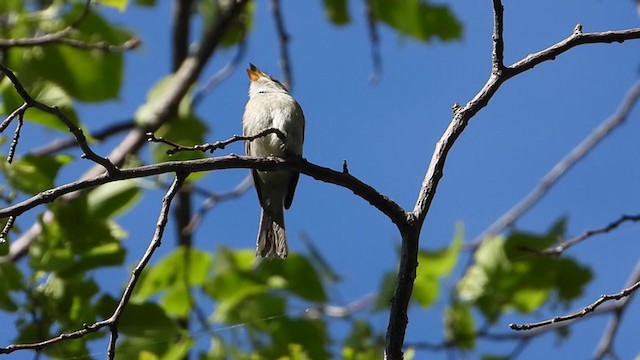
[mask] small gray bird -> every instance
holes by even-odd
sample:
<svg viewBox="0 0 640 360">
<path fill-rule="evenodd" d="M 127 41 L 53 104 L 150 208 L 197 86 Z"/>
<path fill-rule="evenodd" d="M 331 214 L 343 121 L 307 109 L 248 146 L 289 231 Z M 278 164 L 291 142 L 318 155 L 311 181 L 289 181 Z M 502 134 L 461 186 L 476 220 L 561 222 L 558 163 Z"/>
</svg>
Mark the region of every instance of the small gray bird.
<svg viewBox="0 0 640 360">
<path fill-rule="evenodd" d="M 248 156 L 261 157 L 272 156 L 284 158 L 290 156 L 302 156 L 304 137 L 305 120 L 301 107 L 280 82 L 251 64 L 247 72 L 251 81 L 249 89 L 249 99 L 245 107 L 243 118 L 243 136 L 252 136 L 270 128 L 275 128 L 281 131 L 286 137 L 284 142 L 274 133 L 247 143 L 245 149 Z M 256 248 L 256 255 L 266 258 L 286 258 L 288 254 L 288 248 L 285 230 L 283 211 L 291 206 L 295 190 L 300 173 L 286 170 L 270 171 L 262 171 L 252 170 L 253 179 L 262 210 Z"/>
</svg>

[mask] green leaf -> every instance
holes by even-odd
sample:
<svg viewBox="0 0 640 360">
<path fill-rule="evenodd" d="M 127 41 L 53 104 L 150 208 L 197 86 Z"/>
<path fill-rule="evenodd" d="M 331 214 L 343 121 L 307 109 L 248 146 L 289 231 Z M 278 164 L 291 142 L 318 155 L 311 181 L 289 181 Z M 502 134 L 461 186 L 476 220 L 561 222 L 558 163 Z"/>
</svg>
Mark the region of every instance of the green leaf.
<svg viewBox="0 0 640 360">
<path fill-rule="evenodd" d="M 258 272 L 267 278 L 268 282 L 277 286 L 283 281 L 284 287 L 290 292 L 310 301 L 322 302 L 326 300 L 326 296 L 322 282 L 316 270 L 306 258 L 298 254 L 290 254 L 286 261 L 273 261 L 261 263 Z"/>
<path fill-rule="evenodd" d="M 233 19 L 231 24 L 227 29 L 221 42 L 222 47 L 227 48 L 236 45 L 244 39 L 253 26 L 253 19 L 255 7 L 254 2 L 250 2 L 244 6 L 241 13 Z M 202 30 L 209 29 L 214 21 L 218 21 L 218 18 L 227 6 L 224 1 L 210 0 L 199 2 L 198 13 L 202 16 L 204 24 Z"/>
<path fill-rule="evenodd" d="M 475 263 L 467 270 L 457 287 L 459 299 L 469 304 L 475 305 L 490 322 L 495 322 L 505 312 L 515 310 L 524 313 L 532 313 L 548 302 L 552 305 L 562 304 L 579 297 L 592 276 L 590 269 L 579 264 L 571 258 L 560 258 L 542 255 L 538 252 L 547 247 L 563 235 L 566 221 L 562 219 L 553 225 L 546 234 L 540 235 L 515 232 L 506 237 L 498 236 L 486 239 L 474 255 Z"/>
<path fill-rule="evenodd" d="M 150 337 L 163 339 L 167 339 L 177 334 L 179 330 L 174 321 L 170 319 L 162 308 L 158 305 L 154 303 L 146 303 L 142 304 L 130 303 L 124 309 L 118 329 L 123 334 L 138 337 Z"/>
<path fill-rule="evenodd" d="M 401 33 L 421 41 L 428 41 L 435 37 L 441 40 L 446 41 L 460 38 L 462 34 L 462 26 L 446 5 L 432 5 L 425 1 L 419 0 L 372 0 L 372 9 L 374 14 L 377 18 Z"/>
<path fill-rule="evenodd" d="M 445 310 L 444 328 L 446 341 L 456 344 L 460 348 L 469 350 L 474 348 L 476 338 L 474 320 L 469 306 L 459 303 L 454 303 Z"/>
<path fill-rule="evenodd" d="M 69 95 L 79 100 L 93 102 L 116 98 L 122 82 L 123 72 L 123 55 L 119 53 L 100 51 L 89 51 L 68 46 L 44 46 L 29 48 L 17 48 L 10 52 L 8 58 L 8 66 L 19 74 L 22 82 L 27 87 L 40 79 L 46 79 L 58 85 Z M 82 22 L 75 28 L 79 30 L 73 34 L 76 39 L 87 43 L 103 42 L 120 45 L 131 38 L 130 34 L 114 27 L 106 21 L 95 12 L 90 12 Z M 79 5 L 72 11 L 65 15 L 69 24 L 78 18 L 83 6 Z"/>
<path fill-rule="evenodd" d="M 179 247 L 157 262 L 153 267 L 149 268 L 144 272 L 134 293 L 135 301 L 143 301 L 154 295 L 178 285 L 183 286 L 200 286 L 207 280 L 212 260 L 211 255 L 207 252 L 192 248 L 187 249 L 183 247 Z"/>
<path fill-rule="evenodd" d="M 221 302 L 216 308 L 212 317 L 215 322 L 229 324 L 235 324 L 244 323 L 248 327 L 265 331 L 269 328 L 269 320 L 257 321 L 263 319 L 268 319 L 284 315 L 286 311 L 286 303 L 281 297 L 264 293 L 262 294 L 257 294 L 225 301 Z"/>
<path fill-rule="evenodd" d="M 93 214 L 88 210 L 87 197 L 85 195 L 73 201 L 55 203 L 50 207 L 53 212 L 56 220 L 44 226 L 59 226 L 61 240 L 76 254 L 79 255 L 87 253 L 99 245 L 107 244 L 117 242 L 121 233 L 115 224 L 102 217 Z"/>
<path fill-rule="evenodd" d="M 136 179 L 130 179 L 128 180 L 108 183 L 96 188 L 90 192 L 87 199 L 88 203 L 88 210 L 96 216 L 106 218 L 118 215 L 123 213 L 131 206 L 141 198 L 141 192 L 139 186 L 139 181 Z"/>
<path fill-rule="evenodd" d="M 103 5 L 116 8 L 120 11 L 124 11 L 126 8 L 127 4 L 127 0 L 99 0 L 98 2 Z"/>
<path fill-rule="evenodd" d="M 300 239 L 306 247 L 308 254 L 309 260 L 325 279 L 331 282 L 339 282 L 341 279 L 339 275 L 331 266 L 325 257 L 321 253 L 315 245 L 311 240 L 308 235 L 303 233 L 301 234 Z"/>
<path fill-rule="evenodd" d="M 13 187 L 25 193 L 34 195 L 40 192 L 54 187 L 54 180 L 59 169 L 64 165 L 70 162 L 73 159 L 67 155 L 60 155 L 52 157 L 48 157 L 31 155 L 26 155 L 12 164 L 4 166 L 4 171 L 8 181 Z"/>
<path fill-rule="evenodd" d="M 418 261 L 419 265 L 416 276 L 412 298 L 418 302 L 423 307 L 428 307 L 437 300 L 439 291 L 439 279 L 444 276 L 448 275 L 454 268 L 458 258 L 463 241 L 464 235 L 464 230 L 462 226 L 458 224 L 455 236 L 449 247 L 434 251 L 429 251 L 421 250 L 418 255 Z"/>
<path fill-rule="evenodd" d="M 326 326 L 322 320 L 282 318 L 270 323 L 268 332 L 272 335 L 273 342 L 270 351 L 266 352 L 268 358 L 276 359 L 287 354 L 287 349 L 289 353 L 303 352 L 307 354 L 309 359 L 327 359 L 331 357 L 326 347 L 328 342 Z M 298 344 L 302 348 L 296 349 L 291 347 L 292 344 Z"/>
<path fill-rule="evenodd" d="M 126 256 L 126 252 L 119 242 L 113 242 L 94 247 L 87 252 L 79 256 L 76 256 L 76 260 L 63 266 L 59 266 L 55 269 L 60 277 L 66 277 L 73 276 L 79 273 L 84 273 L 92 269 L 122 265 Z"/>
<path fill-rule="evenodd" d="M 348 5 L 347 0 L 323 0 L 323 4 L 325 9 L 325 13 L 329 20 L 333 23 L 337 25 L 345 25 L 350 22 L 350 18 L 348 10 Z"/>
</svg>

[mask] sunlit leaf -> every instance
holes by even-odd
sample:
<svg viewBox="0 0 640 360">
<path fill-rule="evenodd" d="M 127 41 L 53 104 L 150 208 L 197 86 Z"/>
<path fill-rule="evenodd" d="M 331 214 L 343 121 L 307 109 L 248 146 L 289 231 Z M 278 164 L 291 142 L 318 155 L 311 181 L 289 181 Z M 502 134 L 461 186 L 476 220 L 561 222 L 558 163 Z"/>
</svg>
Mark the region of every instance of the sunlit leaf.
<svg viewBox="0 0 640 360">
<path fill-rule="evenodd" d="M 447 341 L 454 343 L 459 347 L 465 349 L 472 349 L 475 345 L 475 329 L 474 320 L 469 307 L 463 304 L 455 303 L 445 309 L 444 330 Z"/>
<path fill-rule="evenodd" d="M 137 179 L 130 179 L 122 181 L 108 183 L 94 189 L 87 197 L 88 205 L 88 210 L 92 212 L 95 216 L 100 216 L 105 218 L 121 214 L 136 202 L 140 198 L 141 194 Z"/>
<path fill-rule="evenodd" d="M 168 290 L 177 284 L 193 286 L 198 286 L 203 284 L 208 277 L 212 259 L 210 253 L 192 248 L 188 249 L 180 247 L 170 253 L 144 272 L 134 294 L 135 299 L 139 302 L 147 299 L 151 296 L 164 291 Z"/>
<path fill-rule="evenodd" d="M 60 155 L 52 157 L 48 157 L 31 155 L 27 155 L 20 158 L 12 164 L 4 166 L 4 171 L 8 181 L 13 187 L 23 192 L 30 194 L 36 194 L 40 192 L 54 187 L 54 180 L 60 168 L 72 160 L 71 156 L 65 155 Z"/>
<path fill-rule="evenodd" d="M 462 26 L 446 5 L 433 5 L 426 1 L 420 0 L 372 0 L 372 7 L 375 17 L 401 33 L 421 41 L 426 41 L 436 38 L 446 41 L 460 38 L 462 34 Z"/>
<path fill-rule="evenodd" d="M 99 0 L 98 2 L 103 5 L 116 8 L 117 9 L 121 11 L 125 11 L 127 4 L 127 0 Z"/>
</svg>

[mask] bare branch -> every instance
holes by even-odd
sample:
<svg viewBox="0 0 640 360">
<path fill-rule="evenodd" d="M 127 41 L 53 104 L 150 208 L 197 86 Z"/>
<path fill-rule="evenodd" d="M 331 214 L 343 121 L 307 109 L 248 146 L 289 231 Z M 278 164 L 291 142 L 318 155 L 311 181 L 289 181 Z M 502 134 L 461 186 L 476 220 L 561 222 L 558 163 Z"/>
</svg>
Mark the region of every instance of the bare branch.
<svg viewBox="0 0 640 360">
<path fill-rule="evenodd" d="M 119 303 L 110 319 L 111 323 L 111 336 L 108 353 L 109 359 L 113 359 L 115 355 L 115 344 L 117 336 L 117 326 L 120 318 L 132 294 L 136 284 L 143 270 L 150 260 L 155 250 L 160 247 L 165 228 L 168 221 L 171 202 L 174 197 L 184 182 L 189 173 L 184 172 L 177 172 L 174 181 L 162 200 L 162 204 L 155 231 L 151 241 L 146 251 L 134 269 L 130 279 L 123 293 Z"/>
<path fill-rule="evenodd" d="M 640 81 L 638 81 L 631 88 L 614 114 L 613 114 L 603 122 L 579 144 L 574 148 L 544 176 L 541 180 L 526 196 L 479 235 L 473 242 L 473 247 L 477 247 L 484 238 L 491 235 L 499 233 L 511 226 L 527 211 L 540 200 L 559 179 L 572 167 L 587 155 L 593 148 L 616 128 L 625 121 L 629 113 L 640 96 Z"/>
<path fill-rule="evenodd" d="M 81 338 L 91 333 L 94 333 L 105 327 L 110 326 L 110 320 L 102 320 L 104 321 L 97 322 L 91 325 L 85 326 L 81 329 L 76 331 L 61 334 L 55 337 L 37 343 L 19 344 L 13 344 L 6 347 L 0 348 L 0 354 L 8 354 L 20 350 L 40 350 L 50 345 L 71 339 Z"/>
<path fill-rule="evenodd" d="M 546 61 L 553 60 L 559 55 L 578 45 L 601 43 L 611 43 L 616 42 L 621 43 L 628 40 L 640 39 L 640 28 L 635 28 L 624 30 L 599 32 L 585 33 L 578 31 L 574 31 L 571 36 L 539 52 L 532 54 L 510 66 L 507 77 L 510 78 L 530 69 L 539 64 Z"/>
<path fill-rule="evenodd" d="M 280 59 L 279 59 L 283 74 L 283 83 L 288 90 L 291 91 L 293 87 L 293 82 L 288 47 L 288 43 L 290 38 L 286 30 L 280 7 L 280 0 L 270 0 L 270 6 L 273 18 L 275 23 L 278 36 L 280 55 Z"/>
<path fill-rule="evenodd" d="M 21 112 L 18 116 L 18 124 L 14 133 L 14 135 L 12 139 L 7 156 L 7 161 L 8 163 L 12 163 L 15 153 L 19 140 L 20 136 L 20 132 L 22 128 L 24 121 L 24 112 Z"/>
<path fill-rule="evenodd" d="M 197 172 L 230 169 L 248 168 L 266 171 L 285 169 L 296 171 L 322 181 L 340 186 L 349 189 L 382 212 L 398 225 L 403 225 L 407 215 L 399 205 L 370 186 L 350 174 L 315 165 L 301 158 L 282 159 L 273 157 L 257 158 L 233 155 L 220 157 L 183 161 L 167 162 L 125 169 L 113 174 L 103 173 L 95 177 L 76 181 L 47 190 L 19 203 L 0 210 L 0 218 L 19 215 L 35 207 L 55 200 L 73 192 L 89 189 L 110 182 L 128 179 L 145 177 L 174 172 Z"/>
<path fill-rule="evenodd" d="M 548 249 L 542 251 L 543 254 L 558 255 L 562 254 L 566 250 L 574 245 L 591 237 L 595 235 L 603 234 L 612 231 L 621 225 L 622 223 L 630 221 L 636 222 L 640 221 L 640 215 L 623 215 L 621 218 L 613 222 L 602 228 L 587 230 L 582 234 L 578 236 L 568 240 L 562 242 L 558 245 Z"/>
<path fill-rule="evenodd" d="M 10 80 L 13 84 L 15 89 L 25 102 L 27 108 L 33 107 L 53 115 L 59 119 L 68 127 L 69 131 L 73 134 L 84 153 L 84 157 L 100 165 L 110 173 L 114 173 L 118 171 L 117 167 L 106 158 L 98 156 L 87 144 L 87 140 L 83 132 L 79 127 L 75 126 L 71 120 L 61 111 L 56 107 L 49 106 L 33 99 L 19 81 L 13 72 L 0 63 L 0 69 Z"/>
<path fill-rule="evenodd" d="M 501 0 L 493 0 L 493 12 L 494 20 L 493 22 L 494 26 L 492 40 L 493 38 L 492 66 L 492 71 L 496 74 L 500 72 L 504 69 L 504 45 L 503 30 L 504 26 L 503 13 L 504 8 L 502 4 Z"/>
<path fill-rule="evenodd" d="M 613 348 L 613 342 L 623 316 L 628 304 L 634 295 L 632 294 L 618 301 L 614 314 L 602 336 L 594 356 L 595 359 L 601 359 L 608 355 L 612 354 Z M 627 282 L 627 286 L 631 286 L 632 284 L 640 282 L 640 262 L 637 262 L 635 269 Z"/>
<path fill-rule="evenodd" d="M 385 353 L 386 359 L 402 359 L 402 347 L 408 321 L 407 312 L 416 272 L 420 231 L 435 195 L 438 184 L 443 175 L 443 171 L 447 156 L 453 145 L 476 113 L 486 106 L 501 85 L 507 80 L 545 61 L 552 60 L 573 47 L 583 44 L 621 42 L 627 40 L 640 38 L 640 28 L 626 30 L 595 33 L 574 33 L 566 39 L 544 50 L 529 56 L 513 65 L 498 72 L 493 71 L 483 88 L 463 107 L 458 108 L 448 127 L 437 143 L 423 181 L 413 210 L 405 226 L 399 226 L 403 238 L 400 264 L 398 272 L 398 280 L 391 307 L 389 324 L 386 336 Z M 493 46 L 494 64 L 499 63 L 500 56 L 504 51 L 501 40 L 503 35 L 498 32 L 503 28 L 501 11 L 502 7 L 501 1 L 497 0 L 494 3 L 494 41 Z"/>
<path fill-rule="evenodd" d="M 7 221 L 4 227 L 0 233 L 0 244 L 6 242 L 6 238 L 9 232 L 13 226 L 16 219 L 16 217 L 14 216 L 10 216 Z"/>
<path fill-rule="evenodd" d="M 640 286 L 640 279 L 636 283 L 631 286 L 624 289 L 618 293 L 606 295 L 601 295 L 599 299 L 577 312 L 564 316 L 559 316 L 546 320 L 534 323 L 528 323 L 520 325 L 512 323 L 508 326 L 513 330 L 527 330 L 542 327 L 561 322 L 573 320 L 584 317 L 591 313 L 601 305 L 608 301 L 621 299 L 629 296 L 635 292 Z"/>
</svg>

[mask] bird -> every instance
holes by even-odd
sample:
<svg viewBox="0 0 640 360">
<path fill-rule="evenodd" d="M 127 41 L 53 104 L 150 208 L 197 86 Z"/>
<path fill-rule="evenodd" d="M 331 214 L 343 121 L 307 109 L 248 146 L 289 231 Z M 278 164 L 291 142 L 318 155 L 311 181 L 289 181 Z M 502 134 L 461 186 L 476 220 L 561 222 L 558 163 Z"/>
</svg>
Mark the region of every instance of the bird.
<svg viewBox="0 0 640 360">
<path fill-rule="evenodd" d="M 250 137 L 274 127 L 284 135 L 284 141 L 276 134 L 272 133 L 245 143 L 246 156 L 265 157 L 271 156 L 283 158 L 292 157 L 302 157 L 305 126 L 305 118 L 301 106 L 290 94 L 287 88 L 277 80 L 250 63 L 247 73 L 250 80 L 249 95 L 242 118 L 243 136 Z M 299 173 L 291 170 L 259 171 L 254 169 L 251 172 L 261 208 L 261 215 L 256 244 L 256 256 L 269 259 L 285 259 L 288 255 L 288 246 L 284 220 L 284 209 L 290 209 L 299 177 Z"/>
</svg>

